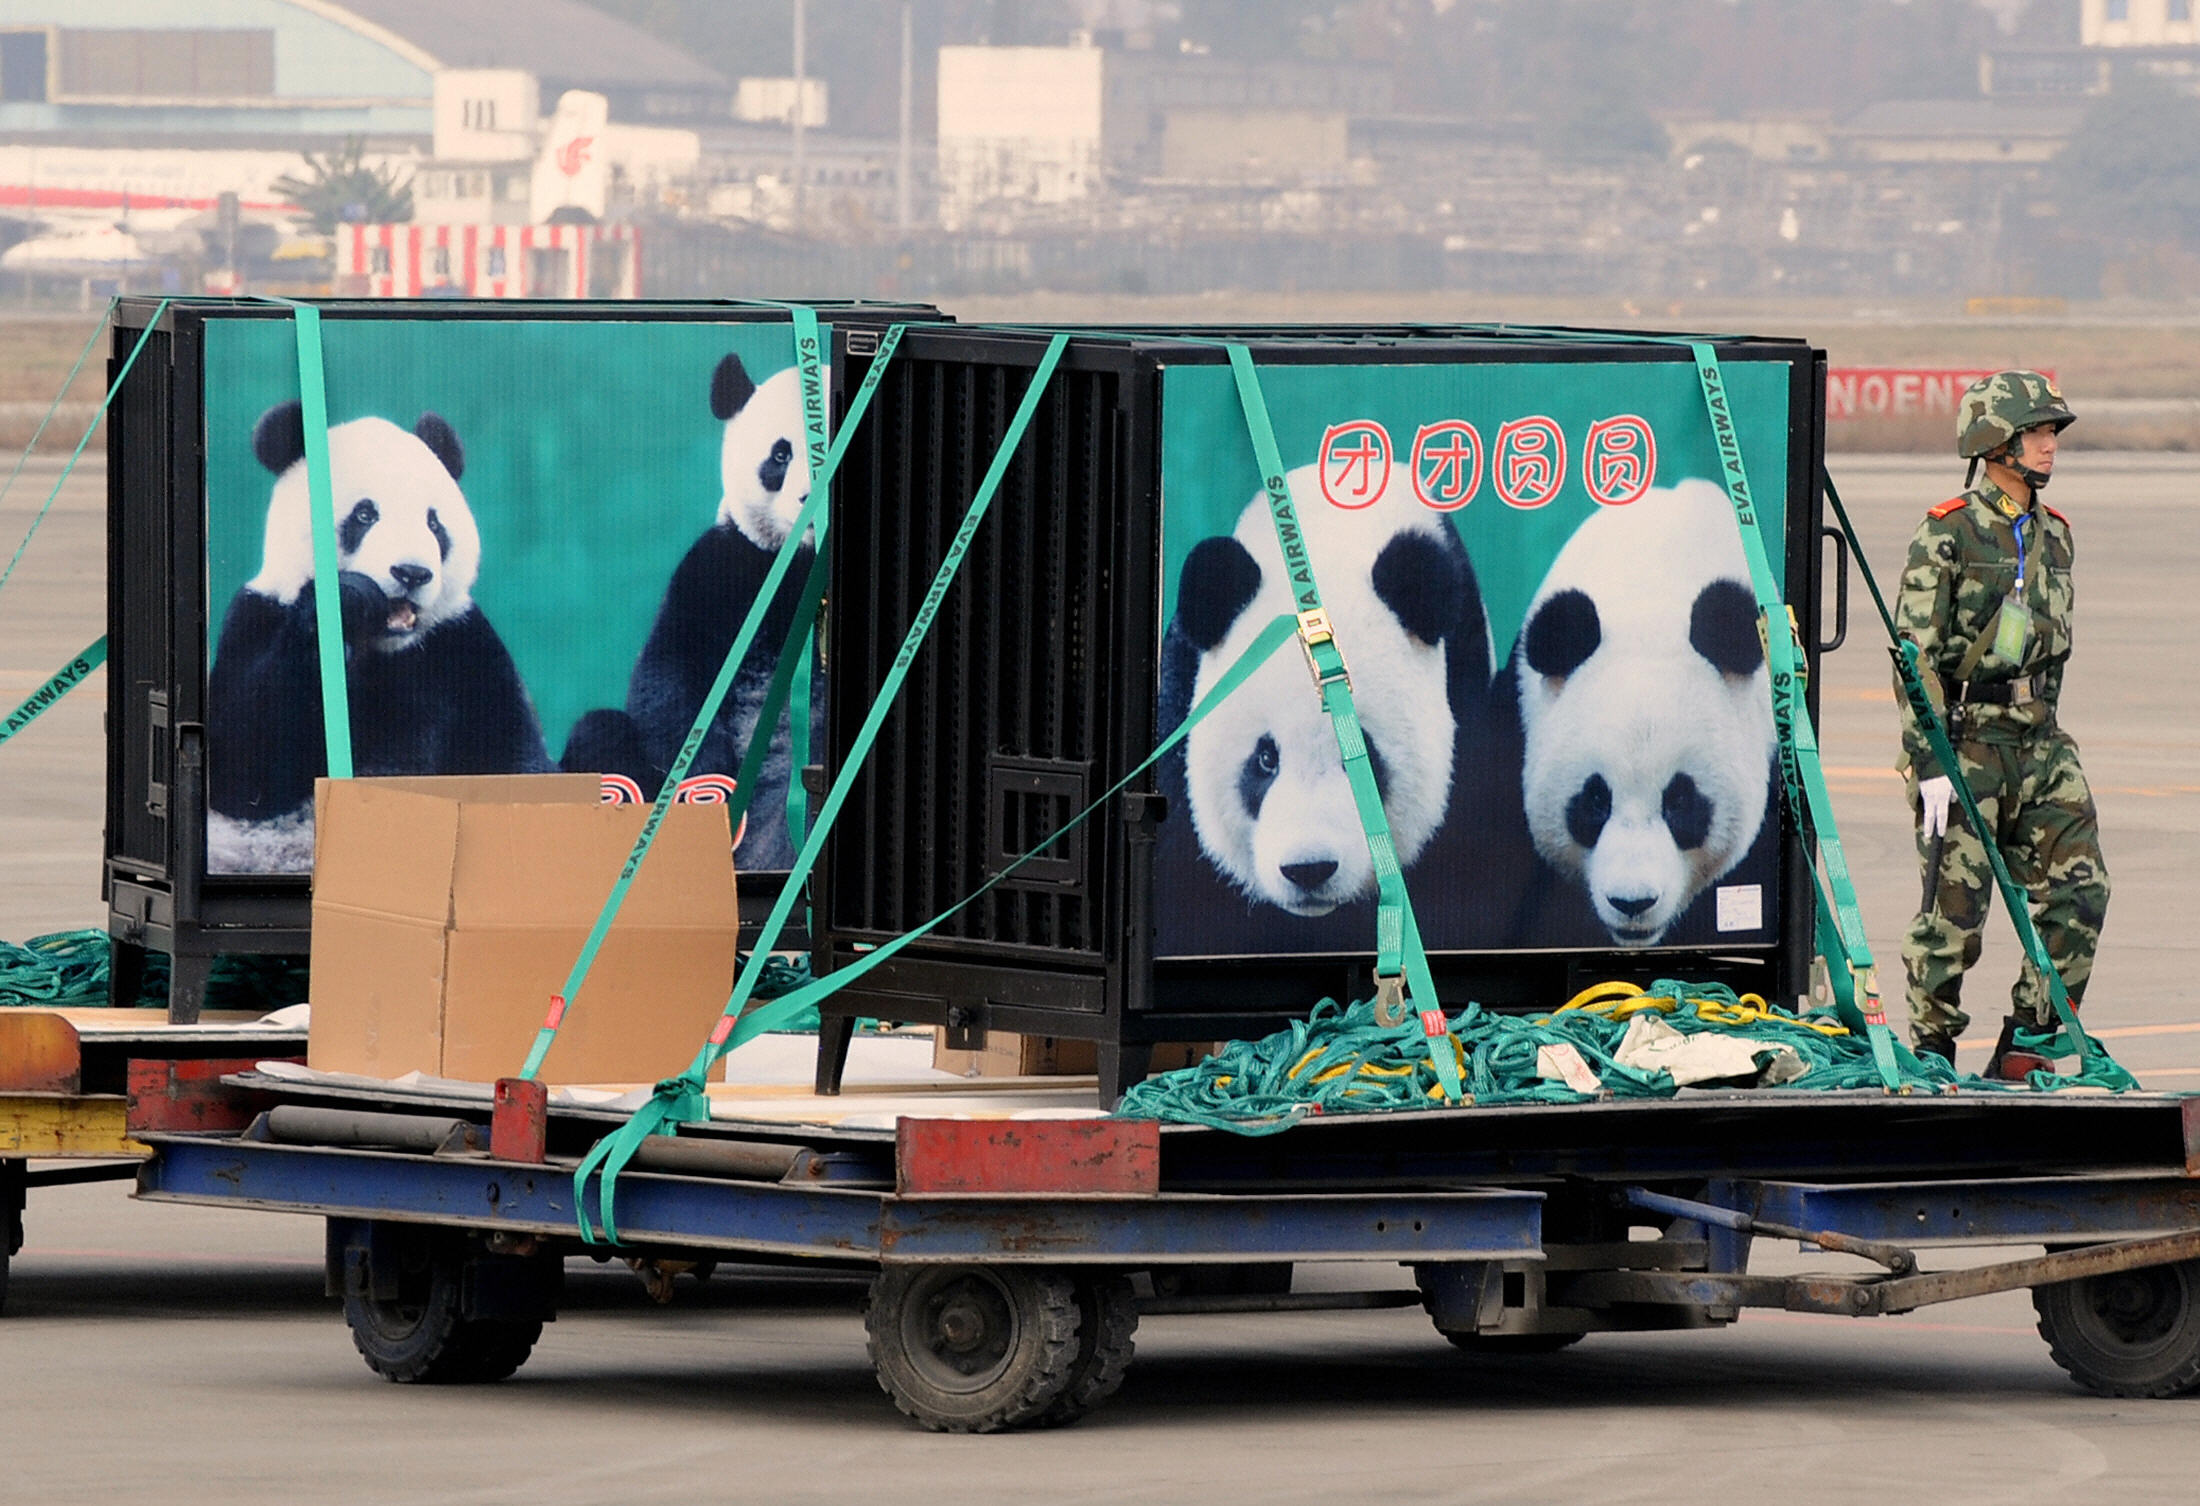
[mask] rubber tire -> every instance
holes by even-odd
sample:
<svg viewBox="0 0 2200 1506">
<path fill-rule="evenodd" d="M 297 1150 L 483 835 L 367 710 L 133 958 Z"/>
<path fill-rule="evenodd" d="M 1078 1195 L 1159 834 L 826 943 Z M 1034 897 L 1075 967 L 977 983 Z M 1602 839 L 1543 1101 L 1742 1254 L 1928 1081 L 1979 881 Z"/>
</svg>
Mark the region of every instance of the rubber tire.
<svg viewBox="0 0 2200 1506">
<path fill-rule="evenodd" d="M 1579 1342 L 1586 1335 L 1582 1333 L 1550 1333 L 1490 1334 L 1442 1331 L 1449 1342 L 1462 1351 L 1489 1357 L 1537 1355 L 1555 1353 Z"/>
<path fill-rule="evenodd" d="M 1120 1390 L 1135 1352 L 1135 1336 L 1139 1320 L 1136 1295 L 1127 1276 L 1076 1277 L 1079 1329 L 1077 1353 L 1068 1387 L 1034 1422 L 1039 1427 L 1059 1427 L 1078 1419 Z"/>
<path fill-rule="evenodd" d="M 2084 1388 L 2104 1396 L 2122 1398 L 2167 1398 L 2200 1388 L 2200 1259 L 2035 1287 L 2032 1294 L 2041 1336 L 2048 1343 L 2053 1360 Z M 2116 1304 L 2125 1309 L 2120 1313 L 2107 1310 Z"/>
<path fill-rule="evenodd" d="M 902 1412 L 929 1430 L 952 1433 L 989 1433 L 1033 1423 L 1062 1397 L 1076 1376 L 1081 1322 L 1076 1283 L 1063 1272 L 1018 1266 L 888 1266 L 874 1280 L 865 1317 L 869 1351 L 878 1382 Z M 949 1342 L 936 1326 L 951 1302 L 966 1318 L 976 1313 L 986 1321 L 979 1335 L 985 1349 L 999 1351 L 991 1362 L 977 1355 L 978 1368 L 957 1375 L 958 1361 L 944 1352 Z"/>
<path fill-rule="evenodd" d="M 522 1366 L 542 1333 L 542 1321 L 465 1320 L 459 1316 L 462 1284 L 461 1265 L 445 1253 L 428 1254 L 423 1268 L 406 1272 L 406 1290 L 395 1300 L 377 1300 L 359 1293 L 346 1293 L 344 1311 L 355 1345 L 370 1368 L 396 1384 L 473 1384 L 503 1380 Z"/>
</svg>

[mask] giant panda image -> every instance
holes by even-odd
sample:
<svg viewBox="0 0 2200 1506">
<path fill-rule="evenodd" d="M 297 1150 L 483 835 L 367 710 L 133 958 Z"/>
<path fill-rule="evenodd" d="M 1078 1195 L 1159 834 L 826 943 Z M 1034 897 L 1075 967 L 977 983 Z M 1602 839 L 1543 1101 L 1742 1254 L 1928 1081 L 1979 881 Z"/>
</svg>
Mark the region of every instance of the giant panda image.
<svg viewBox="0 0 2200 1506">
<path fill-rule="evenodd" d="M 382 417 L 360 417 L 328 430 L 344 655 L 355 773 L 365 775 L 541 773 L 552 768 L 533 706 L 504 643 L 471 597 L 481 565 L 481 536 L 460 482 L 465 460 L 459 438 L 441 417 L 428 412 L 409 431 Z M 300 404 L 291 401 L 266 411 L 251 436 L 255 455 L 275 478 L 265 522 L 261 569 L 237 591 L 227 610 L 209 683 L 209 872 L 299 872 L 311 868 L 313 781 L 327 769 L 317 644 L 313 550 Z"/>
<path fill-rule="evenodd" d="M 729 354 L 715 367 L 710 390 L 711 412 L 721 423 L 721 494 L 714 520 L 677 565 L 630 677 L 624 709 L 592 710 L 575 723 L 559 762 L 567 771 L 623 774 L 654 798 L 688 733 L 780 548 L 799 551 L 687 773 L 736 775 L 756 729 L 773 670 L 788 637 L 814 542 L 790 537 L 811 489 L 797 368 L 789 367 L 757 384 L 736 354 Z M 790 777 L 791 723 L 782 712 L 755 787 L 741 853 L 744 867 L 759 870 L 789 869 L 795 854 L 782 818 Z M 818 683 L 812 705 L 812 747 L 822 745 L 824 688 Z"/>
<path fill-rule="evenodd" d="M 1570 536 L 1532 599 L 1498 696 L 1516 706 L 1522 816 L 1544 872 L 1539 892 L 1523 909 L 1521 944 L 1646 946 L 1764 939 L 1764 926 L 1718 929 L 1711 891 L 1724 879 L 1757 885 L 1763 920 L 1769 920 L 1780 821 L 1773 809 L 1776 736 L 1755 602 L 1733 508 L 1719 486 L 1690 479 L 1623 506 L 1600 508 Z"/>
<path fill-rule="evenodd" d="M 1366 951 L 1372 946 L 1377 880 L 1332 728 L 1301 654 L 1286 646 L 1202 722 L 1162 765 L 1162 788 L 1170 806 L 1156 845 L 1158 944 L 1163 956 L 1274 951 Z M 1443 834 L 1471 836 L 1475 818 L 1459 809 L 1482 749 L 1492 662 L 1486 613 L 1470 560 L 1452 524 L 1395 484 L 1366 508 L 1348 511 L 1324 503 L 1316 467 L 1306 465 L 1288 476 L 1318 583 L 1349 670 L 1375 776 L 1401 864 L 1409 870 L 1435 857 Z M 1255 495 L 1230 534 L 1201 540 L 1185 559 L 1163 648 L 1159 726 L 1175 727 L 1273 618 L 1295 607 L 1265 495 Z M 1467 945 L 1479 938 L 1431 932 L 1434 909 L 1417 901 L 1429 945 Z"/>
</svg>

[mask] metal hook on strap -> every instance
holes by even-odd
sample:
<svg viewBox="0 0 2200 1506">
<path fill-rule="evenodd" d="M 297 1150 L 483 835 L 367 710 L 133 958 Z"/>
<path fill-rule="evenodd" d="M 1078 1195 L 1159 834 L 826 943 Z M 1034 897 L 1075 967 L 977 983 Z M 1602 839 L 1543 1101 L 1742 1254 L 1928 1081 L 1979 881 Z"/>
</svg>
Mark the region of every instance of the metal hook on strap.
<svg viewBox="0 0 2200 1506">
<path fill-rule="evenodd" d="M 1378 976 L 1376 980 L 1374 1011 L 1376 1022 L 1385 1028 L 1400 1028 L 1407 1020 L 1407 1003 L 1404 977 L 1400 976 Z"/>
</svg>

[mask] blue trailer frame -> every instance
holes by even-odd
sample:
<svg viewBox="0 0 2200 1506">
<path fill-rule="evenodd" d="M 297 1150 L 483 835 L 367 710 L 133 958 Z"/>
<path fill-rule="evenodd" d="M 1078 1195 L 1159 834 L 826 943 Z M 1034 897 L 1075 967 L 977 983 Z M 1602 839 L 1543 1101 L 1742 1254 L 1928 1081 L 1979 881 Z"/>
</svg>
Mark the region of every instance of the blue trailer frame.
<svg viewBox="0 0 2200 1506">
<path fill-rule="evenodd" d="M 702 1261 L 797 1263 L 875 1272 L 868 1324 L 880 1380 L 904 1411 L 933 1428 L 973 1431 L 1069 1421 L 1119 1384 L 1140 1314 L 1412 1305 L 1414 1292 L 1291 1293 L 1276 1274 L 1311 1259 L 1407 1265 L 1437 1330 L 1461 1346 L 1550 1350 L 1597 1331 L 1722 1326 L 1752 1306 L 1868 1317 L 1993 1292 L 2032 1288 L 2054 1359 L 2088 1388 L 2114 1395 L 2169 1395 L 2200 1388 L 2200 1115 L 2184 1096 L 1795 1094 L 1755 1091 L 1645 1103 L 1455 1110 L 1323 1119 L 1254 1140 L 1205 1129 L 1086 1121 L 1091 1134 L 1147 1137 L 1151 1182 L 1129 1191 L 1013 1167 L 1001 1191 L 932 1177 L 892 1131 L 757 1122 L 690 1125 L 619 1179 L 619 1253 L 651 1279 Z M 488 1153 L 482 1100 L 285 1083 L 246 1073 L 232 1082 L 312 1105 L 266 1113 L 241 1135 L 155 1134 L 137 1186 L 141 1198 L 317 1215 L 329 1219 L 329 1281 L 371 1366 L 398 1380 L 486 1380 L 514 1370 L 556 1309 L 563 1259 L 590 1251 L 575 1216 L 573 1165 L 621 1116 L 602 1109 L 550 1109 L 538 1163 Z M 1867 1259 L 1879 1270 L 1798 1277 L 1750 1274 L 1750 1247 L 1763 1237 Z M 1926 1271 L 1920 1248 L 2046 1246 L 2047 1254 Z M 1137 1272 L 1154 1284 L 1141 1300 L 1127 1278 Z"/>
</svg>

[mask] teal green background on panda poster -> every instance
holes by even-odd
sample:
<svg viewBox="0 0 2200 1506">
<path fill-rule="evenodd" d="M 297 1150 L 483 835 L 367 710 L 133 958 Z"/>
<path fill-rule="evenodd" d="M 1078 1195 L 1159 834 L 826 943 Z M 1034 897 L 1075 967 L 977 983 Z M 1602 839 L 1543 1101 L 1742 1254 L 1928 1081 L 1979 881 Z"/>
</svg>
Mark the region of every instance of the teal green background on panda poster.
<svg viewBox="0 0 2200 1506">
<path fill-rule="evenodd" d="M 1723 475 L 1694 364 L 1683 357 L 1670 363 L 1570 362 L 1263 366 L 1258 376 L 1286 469 L 1314 463 L 1328 426 L 1365 419 L 1381 423 L 1392 437 L 1391 485 L 1409 487 L 1412 440 L 1422 426 L 1449 420 L 1468 420 L 1482 437 L 1485 452 L 1481 484 L 1471 501 L 1449 515 L 1468 549 L 1488 612 L 1496 661 L 1504 663 L 1530 602 L 1554 557 L 1580 523 L 1599 507 L 1582 484 L 1583 451 L 1592 424 L 1625 413 L 1647 420 L 1656 439 L 1656 486 Z M 1174 619 L 1176 585 L 1186 556 L 1204 538 L 1231 533 L 1262 485 L 1231 370 L 1222 364 L 1167 367 L 1162 378 L 1163 625 Z M 1776 574 L 1783 571 L 1782 505 L 1787 483 L 1790 367 L 1783 362 L 1727 362 L 1722 367 L 1752 488 L 1760 503 L 1760 528 Z M 1566 478 L 1556 498 L 1538 509 L 1517 509 L 1500 499 L 1491 475 L 1501 425 L 1530 415 L 1555 419 L 1566 440 Z M 1318 492 L 1295 498 L 1302 509 L 1328 505 Z"/>
<path fill-rule="evenodd" d="M 548 752 L 555 761 L 573 722 L 591 708 L 624 706 L 628 678 L 676 565 L 717 516 L 723 424 L 711 415 L 711 375 L 724 355 L 736 352 L 757 384 L 795 363 L 789 323 L 333 319 L 322 321 L 330 424 L 379 415 L 409 430 L 424 411 L 442 415 L 465 447 L 464 490 L 482 537 L 482 565 L 471 595 L 507 645 L 538 712 Z M 252 428 L 271 406 L 299 399 L 296 341 L 288 320 L 209 320 L 205 346 L 207 557 L 211 641 L 236 590 L 260 570 L 266 511 L 274 478 L 252 454 Z"/>
</svg>

